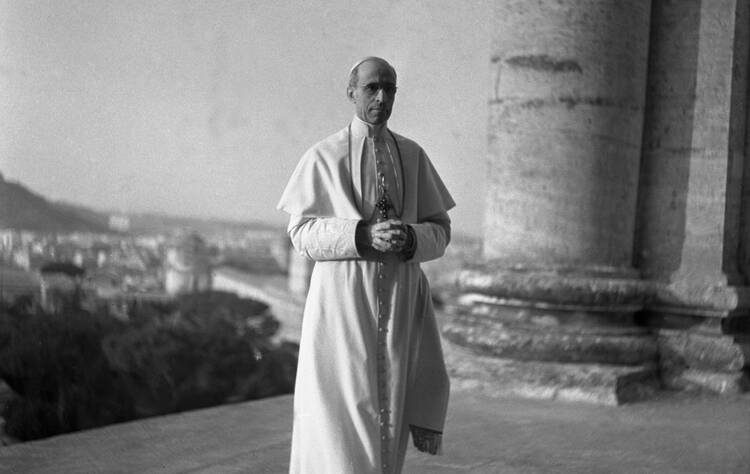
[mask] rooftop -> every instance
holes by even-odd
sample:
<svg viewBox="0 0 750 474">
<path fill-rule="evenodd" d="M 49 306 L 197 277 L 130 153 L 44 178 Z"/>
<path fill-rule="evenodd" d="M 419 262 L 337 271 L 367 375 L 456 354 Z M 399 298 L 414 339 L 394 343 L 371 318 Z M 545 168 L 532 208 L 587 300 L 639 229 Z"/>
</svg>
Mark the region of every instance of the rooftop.
<svg viewBox="0 0 750 474">
<path fill-rule="evenodd" d="M 488 398 L 463 389 L 453 393 L 445 436 L 444 455 L 435 457 L 409 449 L 404 474 L 475 473 L 576 473 L 595 472 L 628 473 L 640 472 L 721 473 L 750 473 L 750 396 L 722 398 L 681 395 L 668 395 L 648 402 L 616 407 L 506 398 Z M 287 472 L 291 433 L 292 396 L 273 398 L 142 420 L 0 448 L 0 472 L 67 473 L 279 473 Z"/>
<path fill-rule="evenodd" d="M 442 456 L 434 457 L 409 449 L 404 474 L 479 473 L 576 473 L 597 472 L 620 473 L 649 472 L 670 473 L 750 473 L 750 394 L 724 398 L 664 392 L 654 399 L 630 405 L 608 406 L 510 398 L 491 398 L 456 382 L 450 403 Z M 141 420 L 0 448 L 0 472 L 69 473 L 283 473 L 287 472 L 292 420 L 292 396 L 278 397 Z M 246 284 L 256 289 L 282 323 L 281 338 L 298 340 L 301 302 L 287 296 L 284 279 L 241 274 Z"/>
</svg>

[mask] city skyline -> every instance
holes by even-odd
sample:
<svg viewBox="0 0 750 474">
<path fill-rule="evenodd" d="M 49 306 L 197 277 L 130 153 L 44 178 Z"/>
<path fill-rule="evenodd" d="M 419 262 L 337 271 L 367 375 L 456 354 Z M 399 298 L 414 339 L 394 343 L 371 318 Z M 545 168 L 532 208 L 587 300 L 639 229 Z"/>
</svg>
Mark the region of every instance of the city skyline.
<svg viewBox="0 0 750 474">
<path fill-rule="evenodd" d="M 384 6 L 344 2 L 278 3 L 250 2 L 215 4 L 184 2 L 83 2 L 7 1 L 0 4 L 0 108 L 0 171 L 8 181 L 18 181 L 46 197 L 113 212 L 143 212 L 284 224 L 286 216 L 274 207 L 300 155 L 312 144 L 343 127 L 354 113 L 344 94 L 348 69 L 357 58 L 372 54 L 387 57 L 399 71 L 399 93 L 390 127 L 422 144 L 459 204 L 451 214 L 458 232 L 478 235 L 484 209 L 489 2 L 458 6 L 447 1 L 389 2 Z"/>
</svg>

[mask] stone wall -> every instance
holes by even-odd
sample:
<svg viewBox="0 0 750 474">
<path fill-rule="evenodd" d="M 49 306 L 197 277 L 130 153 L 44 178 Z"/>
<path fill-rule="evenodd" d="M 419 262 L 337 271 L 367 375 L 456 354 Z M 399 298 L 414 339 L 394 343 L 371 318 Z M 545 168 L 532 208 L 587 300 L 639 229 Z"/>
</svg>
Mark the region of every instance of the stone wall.
<svg viewBox="0 0 750 474">
<path fill-rule="evenodd" d="M 649 71 L 648 102 L 639 193 L 637 263 L 644 277 L 654 283 L 656 290 L 643 318 L 658 337 L 663 382 L 675 388 L 702 386 L 721 392 L 745 390 L 748 386 L 745 336 L 741 328 L 748 313 L 746 266 L 740 257 L 744 255 L 743 222 L 748 222 L 747 205 L 742 202 L 744 174 L 747 159 L 748 41 L 750 20 L 748 2 L 731 0 L 673 2 L 656 0 L 653 8 Z"/>
</svg>

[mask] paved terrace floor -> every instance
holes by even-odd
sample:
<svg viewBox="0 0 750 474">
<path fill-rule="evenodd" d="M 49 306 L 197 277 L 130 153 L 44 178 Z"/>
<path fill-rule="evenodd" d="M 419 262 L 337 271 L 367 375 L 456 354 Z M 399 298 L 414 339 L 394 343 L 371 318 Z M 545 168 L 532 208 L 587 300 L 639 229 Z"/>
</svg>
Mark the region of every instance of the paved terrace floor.
<svg viewBox="0 0 750 474">
<path fill-rule="evenodd" d="M 726 399 L 667 394 L 653 401 L 617 407 L 515 399 L 491 399 L 462 389 L 453 393 L 445 439 L 444 455 L 437 457 L 421 454 L 410 448 L 404 470 L 406 474 L 457 473 L 750 473 L 750 395 Z M 287 472 L 291 429 L 292 396 L 281 397 L 219 407 L 127 423 L 0 448 L 0 472 L 25 473 L 281 473 Z"/>
</svg>

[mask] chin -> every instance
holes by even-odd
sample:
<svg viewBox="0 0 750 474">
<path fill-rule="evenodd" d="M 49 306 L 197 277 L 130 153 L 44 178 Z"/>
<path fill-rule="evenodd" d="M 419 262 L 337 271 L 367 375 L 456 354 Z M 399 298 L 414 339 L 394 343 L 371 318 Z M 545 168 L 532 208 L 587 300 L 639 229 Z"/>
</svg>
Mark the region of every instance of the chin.
<svg viewBox="0 0 750 474">
<path fill-rule="evenodd" d="M 390 115 L 384 114 L 382 115 L 376 115 L 372 117 L 371 118 L 371 123 L 378 124 L 384 123 L 388 120 L 389 116 Z"/>
</svg>

